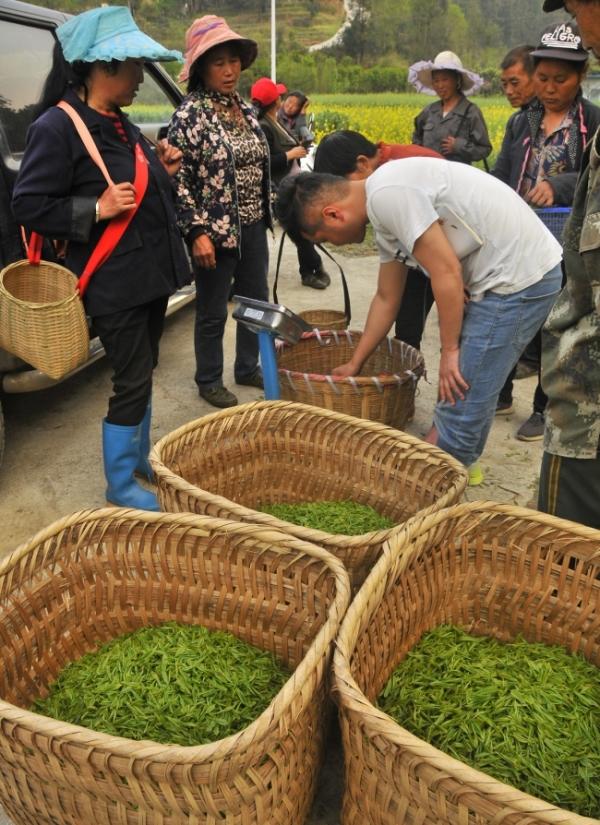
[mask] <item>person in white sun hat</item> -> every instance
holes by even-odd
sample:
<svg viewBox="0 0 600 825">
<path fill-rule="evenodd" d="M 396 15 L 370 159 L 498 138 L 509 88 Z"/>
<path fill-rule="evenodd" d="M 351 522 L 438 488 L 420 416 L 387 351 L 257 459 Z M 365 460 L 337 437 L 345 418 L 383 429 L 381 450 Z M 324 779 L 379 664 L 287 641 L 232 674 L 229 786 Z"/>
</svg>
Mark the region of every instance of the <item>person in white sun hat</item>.
<svg viewBox="0 0 600 825">
<path fill-rule="evenodd" d="M 492 149 L 486 125 L 481 110 L 465 97 L 477 92 L 483 84 L 483 80 L 479 75 L 464 68 L 459 57 L 453 51 L 442 51 L 431 61 L 420 61 L 409 67 L 408 80 L 418 91 L 430 95 L 437 95 L 439 100 L 425 107 L 416 118 L 412 142 L 439 152 L 448 159 L 470 164 L 487 158 Z"/>
</svg>

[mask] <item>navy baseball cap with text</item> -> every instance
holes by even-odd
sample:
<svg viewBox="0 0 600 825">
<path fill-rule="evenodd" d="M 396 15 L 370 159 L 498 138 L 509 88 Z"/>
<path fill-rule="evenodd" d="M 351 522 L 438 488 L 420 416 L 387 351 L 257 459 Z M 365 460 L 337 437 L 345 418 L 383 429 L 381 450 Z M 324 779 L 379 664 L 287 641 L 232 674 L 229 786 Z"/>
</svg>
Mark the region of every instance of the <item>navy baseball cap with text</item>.
<svg viewBox="0 0 600 825">
<path fill-rule="evenodd" d="M 544 0 L 543 7 L 543 12 L 551 12 L 559 9 L 564 7 L 564 0 Z"/>
</svg>

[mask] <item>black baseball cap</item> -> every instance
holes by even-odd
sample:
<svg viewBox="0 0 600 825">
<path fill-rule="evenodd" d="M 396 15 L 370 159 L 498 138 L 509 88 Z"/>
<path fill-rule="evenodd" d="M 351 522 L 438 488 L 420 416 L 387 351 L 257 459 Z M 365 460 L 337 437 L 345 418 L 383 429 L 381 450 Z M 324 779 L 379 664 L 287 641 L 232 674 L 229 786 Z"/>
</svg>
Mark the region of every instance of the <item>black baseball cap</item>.
<svg viewBox="0 0 600 825">
<path fill-rule="evenodd" d="M 564 0 L 544 0 L 543 7 L 543 12 L 551 12 L 559 9 L 564 7 Z"/>
<path fill-rule="evenodd" d="M 578 27 L 573 21 L 547 25 L 542 33 L 539 45 L 530 53 L 532 57 L 537 58 L 555 59 L 576 62 L 586 62 L 589 56 L 587 51 L 584 47 Z"/>
</svg>

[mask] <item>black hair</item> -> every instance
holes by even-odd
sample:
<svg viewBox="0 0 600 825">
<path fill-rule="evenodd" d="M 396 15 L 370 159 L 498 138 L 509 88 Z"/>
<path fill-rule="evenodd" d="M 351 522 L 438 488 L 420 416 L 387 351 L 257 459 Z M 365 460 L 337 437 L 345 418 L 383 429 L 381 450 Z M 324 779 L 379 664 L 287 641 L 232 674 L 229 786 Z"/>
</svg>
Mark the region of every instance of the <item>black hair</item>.
<svg viewBox="0 0 600 825">
<path fill-rule="evenodd" d="M 34 120 L 46 110 L 60 101 L 68 88 L 84 89 L 84 101 L 87 101 L 88 90 L 86 83 L 95 62 L 76 61 L 70 64 L 65 60 L 60 43 L 56 41 L 54 46 L 52 66 L 44 84 L 40 98 L 34 109 Z M 98 61 L 108 74 L 116 74 L 120 61 L 116 60 L 109 61 Z"/>
<path fill-rule="evenodd" d="M 194 61 L 190 69 L 188 78 L 187 91 L 189 93 L 205 89 L 202 76 L 206 62 L 215 49 L 228 45 L 241 60 L 243 56 L 243 49 L 233 40 L 217 44 L 203 54 Z"/>
<path fill-rule="evenodd" d="M 375 157 L 377 150 L 377 146 L 360 133 L 352 130 L 338 130 L 327 135 L 321 140 L 317 148 L 314 163 L 314 171 L 320 173 L 326 173 L 343 177 L 355 171 L 358 155 L 364 155 L 370 158 Z"/>
<path fill-rule="evenodd" d="M 257 113 L 257 117 L 259 120 L 265 117 L 267 113 L 273 106 L 276 100 L 267 105 L 264 104 L 260 101 L 258 99 L 252 98 L 251 102 Z"/>
<path fill-rule="evenodd" d="M 306 213 L 308 208 L 317 206 L 326 192 L 331 191 L 343 194 L 348 185 L 347 181 L 338 176 L 324 173 L 302 172 L 297 175 L 286 178 L 280 184 L 274 208 L 276 216 L 284 229 L 293 240 L 302 237 L 303 233 L 310 233 L 315 230 L 316 226 L 308 221 Z"/>
<path fill-rule="evenodd" d="M 535 47 L 527 44 L 522 44 L 511 49 L 504 57 L 500 65 L 502 71 L 506 70 L 519 63 L 522 63 L 524 69 L 529 76 L 533 74 L 535 66 L 531 53 Z"/>
</svg>

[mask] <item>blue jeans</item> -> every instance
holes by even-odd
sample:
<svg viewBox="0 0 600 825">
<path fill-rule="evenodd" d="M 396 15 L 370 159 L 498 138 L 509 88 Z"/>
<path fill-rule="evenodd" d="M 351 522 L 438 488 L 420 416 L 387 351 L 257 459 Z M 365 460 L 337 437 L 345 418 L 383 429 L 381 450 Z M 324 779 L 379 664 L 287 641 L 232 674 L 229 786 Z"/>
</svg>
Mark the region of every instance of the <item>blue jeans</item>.
<svg viewBox="0 0 600 825">
<path fill-rule="evenodd" d="M 438 401 L 434 414 L 434 421 L 438 434 L 437 445 L 467 466 L 476 461 L 483 451 L 494 417 L 499 393 L 507 377 L 527 345 L 546 318 L 561 288 L 562 271 L 559 263 L 539 281 L 526 289 L 509 295 L 486 292 L 482 300 L 470 302 L 466 308 L 460 339 L 460 370 L 469 387 L 464 400 L 457 399 L 454 405 Z"/>
<path fill-rule="evenodd" d="M 267 278 L 268 266 L 268 248 L 265 222 L 262 220 L 253 224 L 242 226 L 241 239 L 241 258 L 234 252 L 216 249 L 216 268 L 212 270 L 194 267 L 196 290 L 195 346 L 196 364 L 195 380 L 200 389 L 223 386 L 223 338 L 227 314 L 227 306 L 232 285 L 234 294 L 266 301 L 269 299 Z M 242 324 L 238 322 L 236 333 L 236 350 L 234 366 L 235 381 L 249 377 L 258 368 L 258 336 Z"/>
</svg>

